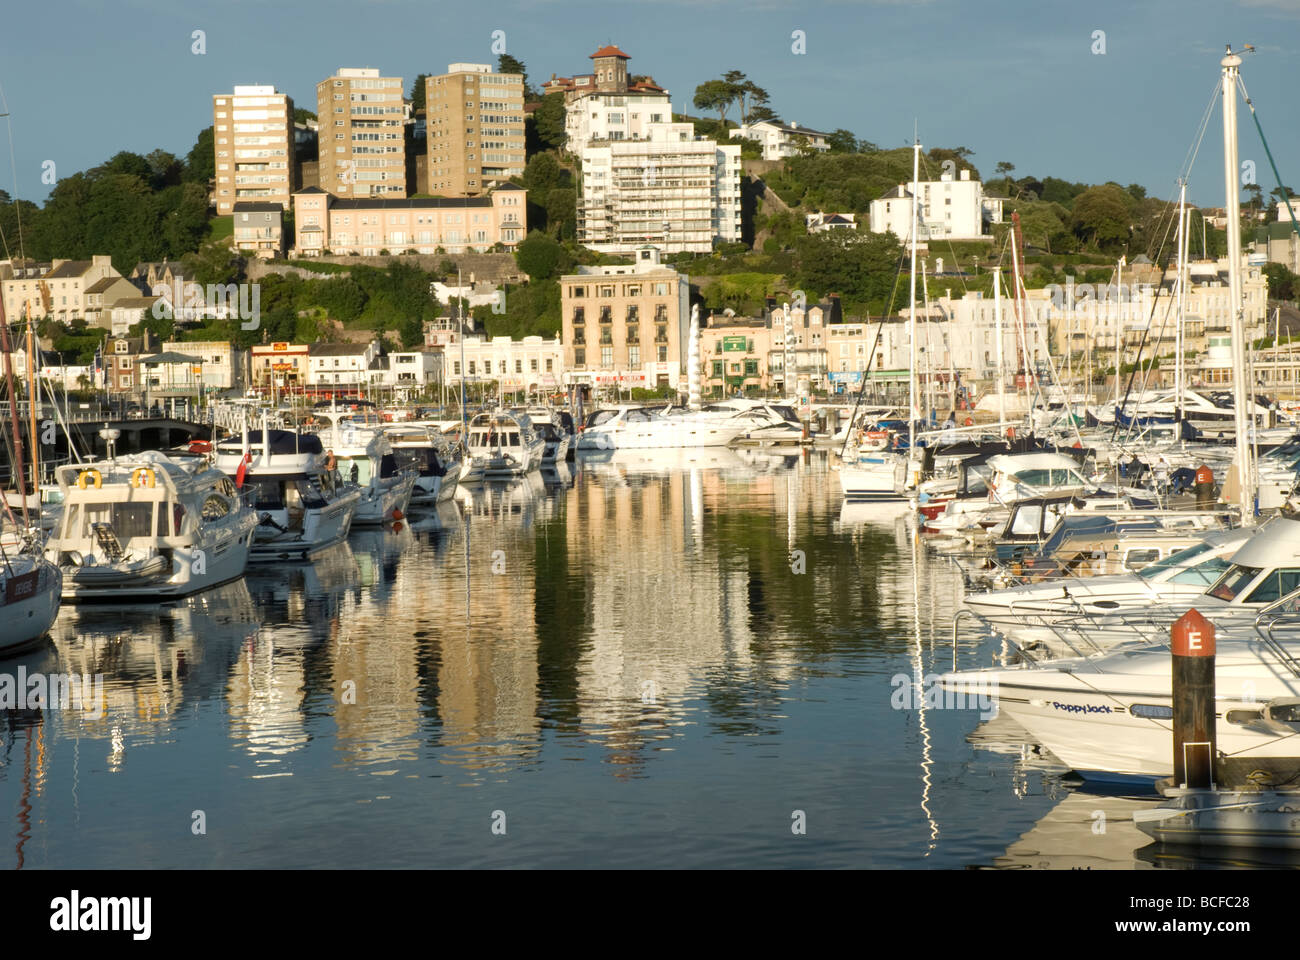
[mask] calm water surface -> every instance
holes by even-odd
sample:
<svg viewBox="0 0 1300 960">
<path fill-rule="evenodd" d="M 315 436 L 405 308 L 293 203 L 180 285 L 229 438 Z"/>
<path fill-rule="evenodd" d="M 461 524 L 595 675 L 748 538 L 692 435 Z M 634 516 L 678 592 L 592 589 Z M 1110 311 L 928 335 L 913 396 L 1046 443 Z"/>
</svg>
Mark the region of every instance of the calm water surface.
<svg viewBox="0 0 1300 960">
<path fill-rule="evenodd" d="M 629 454 L 510 484 L 491 484 L 396 529 L 361 531 L 311 563 L 255 566 L 245 580 L 163 608 L 65 606 L 45 649 L 0 663 L 0 669 L 104 675 L 104 716 L 77 710 L 0 711 L 0 864 L 24 867 L 800 867 L 1133 866 L 1144 837 L 1118 826 L 1103 838 L 1091 828 L 1099 806 L 1119 817 L 1137 801 L 1071 793 L 1061 768 L 971 709 L 894 709 L 895 678 L 941 672 L 952 663 L 950 620 L 964 589 L 959 571 L 917 544 L 907 522 L 875 507 L 845 507 L 823 456 L 785 457 L 725 451 Z M 964 627 L 962 665 L 991 662 L 995 643 Z"/>
</svg>

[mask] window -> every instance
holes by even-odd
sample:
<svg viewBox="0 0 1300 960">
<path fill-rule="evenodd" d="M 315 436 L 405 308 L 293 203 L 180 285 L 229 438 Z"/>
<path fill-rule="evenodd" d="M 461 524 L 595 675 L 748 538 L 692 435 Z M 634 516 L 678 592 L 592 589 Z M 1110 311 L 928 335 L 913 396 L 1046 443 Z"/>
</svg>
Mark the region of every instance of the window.
<svg viewBox="0 0 1300 960">
<path fill-rule="evenodd" d="M 723 369 L 724 365 L 722 361 L 716 360 L 712 362 L 712 376 L 716 378 L 721 378 L 723 375 Z"/>
<path fill-rule="evenodd" d="M 574 353 L 575 361 L 575 365 L 580 367 L 585 365 L 585 349 L 581 348 L 577 348 Z"/>
<path fill-rule="evenodd" d="M 523 372 L 522 359 L 516 359 L 515 371 L 517 374 Z"/>
<path fill-rule="evenodd" d="M 613 351 L 612 346 L 601 346 L 601 365 L 604 367 L 611 367 L 613 363 Z"/>
<path fill-rule="evenodd" d="M 545 369 L 548 373 L 552 372 L 553 368 L 553 361 L 551 358 L 547 358 L 545 362 Z"/>
<path fill-rule="evenodd" d="M 576 325 L 582 325 L 585 321 L 585 317 L 584 308 L 580 307 L 575 307 L 573 315 L 573 323 Z"/>
</svg>

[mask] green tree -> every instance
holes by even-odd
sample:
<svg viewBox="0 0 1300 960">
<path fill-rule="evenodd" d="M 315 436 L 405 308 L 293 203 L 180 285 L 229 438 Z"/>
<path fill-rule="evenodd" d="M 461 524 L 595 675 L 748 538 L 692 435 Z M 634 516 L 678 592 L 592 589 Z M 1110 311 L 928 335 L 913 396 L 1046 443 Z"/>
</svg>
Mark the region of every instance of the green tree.
<svg viewBox="0 0 1300 960">
<path fill-rule="evenodd" d="M 533 154 L 545 150 L 560 150 L 564 148 L 567 141 L 565 126 L 566 120 L 566 110 L 563 93 L 553 93 L 542 97 L 539 107 L 529 116 L 536 142 Z"/>
<path fill-rule="evenodd" d="M 700 85 L 696 88 L 693 104 L 696 109 L 711 111 L 717 111 L 721 125 L 725 127 L 727 110 L 738 97 L 739 93 L 735 86 L 723 80 L 711 80 Z"/>
<path fill-rule="evenodd" d="M 232 282 L 239 276 L 240 262 L 226 240 L 210 240 L 203 243 L 196 252 L 186 255 L 182 260 L 187 271 L 191 273 L 195 281 L 202 284 L 224 284 Z M 268 284 L 263 282 L 261 304 L 265 307 L 265 292 Z"/>
<path fill-rule="evenodd" d="M 194 145 L 186 156 L 185 167 L 183 175 L 184 180 L 205 185 L 215 176 L 214 129 L 211 125 L 199 132 Z"/>
<path fill-rule="evenodd" d="M 519 268 L 533 280 L 544 280 L 552 278 L 557 272 L 569 268 L 568 255 L 563 245 L 551 237 L 537 230 L 533 230 L 517 247 L 515 256 Z"/>
<path fill-rule="evenodd" d="M 795 246 L 795 268 L 799 282 L 806 290 L 820 294 L 838 293 L 852 303 L 868 306 L 874 312 L 883 311 L 888 303 L 901 249 L 898 239 L 894 234 L 846 231 L 829 231 L 800 237 Z"/>
<path fill-rule="evenodd" d="M 826 135 L 826 140 L 830 153 L 856 153 L 858 141 L 854 133 L 846 129 L 839 128 Z"/>
<path fill-rule="evenodd" d="M 425 81 L 430 75 L 426 73 L 419 73 L 413 80 L 408 98 L 411 103 L 411 109 L 412 113 L 426 108 L 426 92 Z"/>
<path fill-rule="evenodd" d="M 1300 276 L 1281 263 L 1268 263 L 1262 268 L 1268 283 L 1268 298 L 1279 300 L 1294 301 L 1300 294 Z"/>
<path fill-rule="evenodd" d="M 1132 222 L 1128 194 L 1116 184 L 1106 184 L 1090 188 L 1075 199 L 1072 209 L 1072 230 L 1082 243 L 1105 252 L 1114 252 L 1122 248 L 1129 238 L 1129 229 Z"/>
</svg>

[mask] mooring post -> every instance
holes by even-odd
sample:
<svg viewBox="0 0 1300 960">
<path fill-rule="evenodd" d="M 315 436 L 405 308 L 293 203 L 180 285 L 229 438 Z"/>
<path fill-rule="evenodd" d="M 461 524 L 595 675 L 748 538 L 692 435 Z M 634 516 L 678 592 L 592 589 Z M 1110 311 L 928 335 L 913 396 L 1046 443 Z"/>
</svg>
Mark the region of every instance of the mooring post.
<svg viewBox="0 0 1300 960">
<path fill-rule="evenodd" d="M 1213 768 L 1216 752 L 1215 699 L 1215 627 L 1193 608 L 1175 622 L 1171 630 L 1174 776 L 1174 784 L 1185 787 L 1207 789 L 1214 783 Z"/>
</svg>

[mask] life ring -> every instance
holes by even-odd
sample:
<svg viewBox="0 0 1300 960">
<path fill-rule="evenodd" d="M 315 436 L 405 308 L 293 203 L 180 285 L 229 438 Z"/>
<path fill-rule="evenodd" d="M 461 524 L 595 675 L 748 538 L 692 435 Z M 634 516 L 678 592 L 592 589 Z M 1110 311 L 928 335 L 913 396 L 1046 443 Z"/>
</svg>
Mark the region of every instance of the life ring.
<svg viewBox="0 0 1300 960">
<path fill-rule="evenodd" d="M 78 477 L 77 484 L 78 488 L 83 490 L 87 489 L 88 484 L 91 485 L 96 489 L 102 488 L 102 474 L 97 470 L 92 468 L 81 472 Z"/>
<path fill-rule="evenodd" d="M 325 468 L 327 472 L 335 471 L 337 464 L 336 458 L 331 449 L 325 452 Z"/>
<path fill-rule="evenodd" d="M 153 489 L 156 485 L 156 476 L 154 471 L 150 468 L 141 467 L 134 470 L 131 476 L 131 486 L 139 488 L 147 487 Z"/>
<path fill-rule="evenodd" d="M 967 417 L 964 422 L 964 425 L 968 427 L 974 426 L 974 421 L 972 417 Z"/>
</svg>

